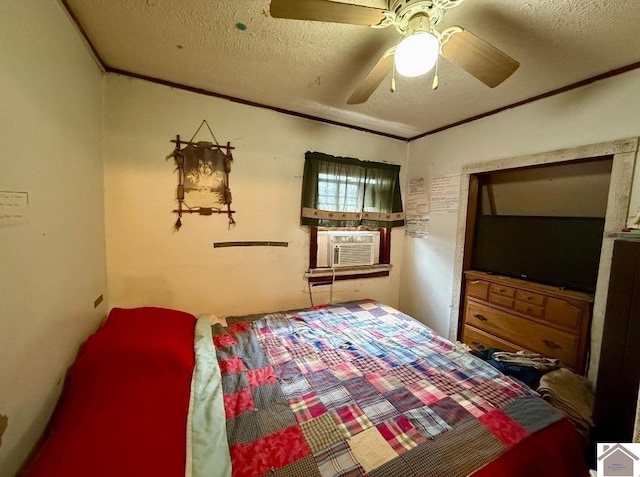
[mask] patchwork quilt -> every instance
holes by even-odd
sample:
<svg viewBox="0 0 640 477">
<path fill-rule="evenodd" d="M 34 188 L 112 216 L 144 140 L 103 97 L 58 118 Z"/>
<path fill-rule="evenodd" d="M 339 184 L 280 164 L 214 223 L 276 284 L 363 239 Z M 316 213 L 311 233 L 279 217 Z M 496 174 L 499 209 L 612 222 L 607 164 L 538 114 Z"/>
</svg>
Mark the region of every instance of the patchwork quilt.
<svg viewBox="0 0 640 477">
<path fill-rule="evenodd" d="M 227 436 L 234 477 L 272 476 L 277 477 L 382 476 L 465 476 L 484 466 L 531 435 L 564 417 L 528 388 L 501 374 L 492 367 L 441 337 L 417 321 L 386 305 L 366 300 L 318 308 L 268 314 L 227 326 L 213 325 L 212 334 L 221 373 Z"/>
</svg>

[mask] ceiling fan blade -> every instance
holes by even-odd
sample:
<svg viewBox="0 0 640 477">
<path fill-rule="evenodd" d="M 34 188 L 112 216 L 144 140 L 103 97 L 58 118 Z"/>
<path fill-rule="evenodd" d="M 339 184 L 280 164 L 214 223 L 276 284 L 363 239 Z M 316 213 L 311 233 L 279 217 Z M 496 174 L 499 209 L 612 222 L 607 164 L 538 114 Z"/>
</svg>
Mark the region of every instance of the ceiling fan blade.
<svg viewBox="0 0 640 477">
<path fill-rule="evenodd" d="M 373 25 L 377 25 L 385 19 L 385 10 L 376 8 L 343 3 L 334 2 L 326 0 L 271 0 L 270 11 L 271 16 L 275 18 L 282 18 L 317 21 L 340 23 L 368 26 Z"/>
<path fill-rule="evenodd" d="M 363 80 L 347 101 L 347 104 L 359 104 L 364 103 L 377 88 L 393 68 L 393 61 L 395 49 L 395 46 L 386 51 Z"/>
<path fill-rule="evenodd" d="M 456 26 L 462 31 L 451 36 L 442 48 L 442 56 L 463 69 L 487 85 L 492 88 L 500 84 L 516 71 L 519 66 L 518 62 L 501 51 L 468 31 Z"/>
</svg>

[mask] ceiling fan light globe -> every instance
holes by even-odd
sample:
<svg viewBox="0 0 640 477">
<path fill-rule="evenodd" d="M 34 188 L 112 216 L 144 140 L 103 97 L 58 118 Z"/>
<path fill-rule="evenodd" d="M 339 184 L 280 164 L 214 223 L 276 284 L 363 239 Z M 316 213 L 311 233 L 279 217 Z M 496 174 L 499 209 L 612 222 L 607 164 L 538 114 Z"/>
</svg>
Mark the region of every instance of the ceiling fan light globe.
<svg viewBox="0 0 640 477">
<path fill-rule="evenodd" d="M 417 31 L 403 38 L 396 48 L 394 56 L 395 68 L 398 74 L 407 77 L 416 77 L 427 73 L 435 66 L 439 53 L 440 44 L 437 38 L 431 33 L 424 31 Z"/>
</svg>

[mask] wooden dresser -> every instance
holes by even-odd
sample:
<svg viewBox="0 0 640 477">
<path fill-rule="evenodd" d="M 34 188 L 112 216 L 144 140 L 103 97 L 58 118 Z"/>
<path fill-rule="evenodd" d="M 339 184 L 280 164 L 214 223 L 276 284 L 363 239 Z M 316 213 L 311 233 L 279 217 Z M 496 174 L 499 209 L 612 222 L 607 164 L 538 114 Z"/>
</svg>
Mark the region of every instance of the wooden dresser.
<svg viewBox="0 0 640 477">
<path fill-rule="evenodd" d="M 497 348 L 507 351 L 527 350 L 560 360 L 561 364 L 580 374 L 584 374 L 589 343 L 589 334 L 593 299 L 592 295 L 507 277 L 474 271 L 466 271 L 465 276 L 462 341 L 474 349 Z"/>
</svg>

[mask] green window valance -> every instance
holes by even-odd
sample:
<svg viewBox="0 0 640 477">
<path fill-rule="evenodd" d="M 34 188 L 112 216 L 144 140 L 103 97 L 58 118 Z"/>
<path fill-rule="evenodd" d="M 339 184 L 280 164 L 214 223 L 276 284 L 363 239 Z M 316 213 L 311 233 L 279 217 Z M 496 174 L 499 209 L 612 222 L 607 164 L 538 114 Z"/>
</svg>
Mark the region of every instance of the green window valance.
<svg viewBox="0 0 640 477">
<path fill-rule="evenodd" d="M 367 226 L 372 227 L 393 227 L 405 225 L 399 179 L 400 165 L 363 161 L 353 158 L 337 157 L 317 152 L 306 152 L 305 159 L 302 194 L 301 224 L 310 226 L 343 227 Z"/>
</svg>

